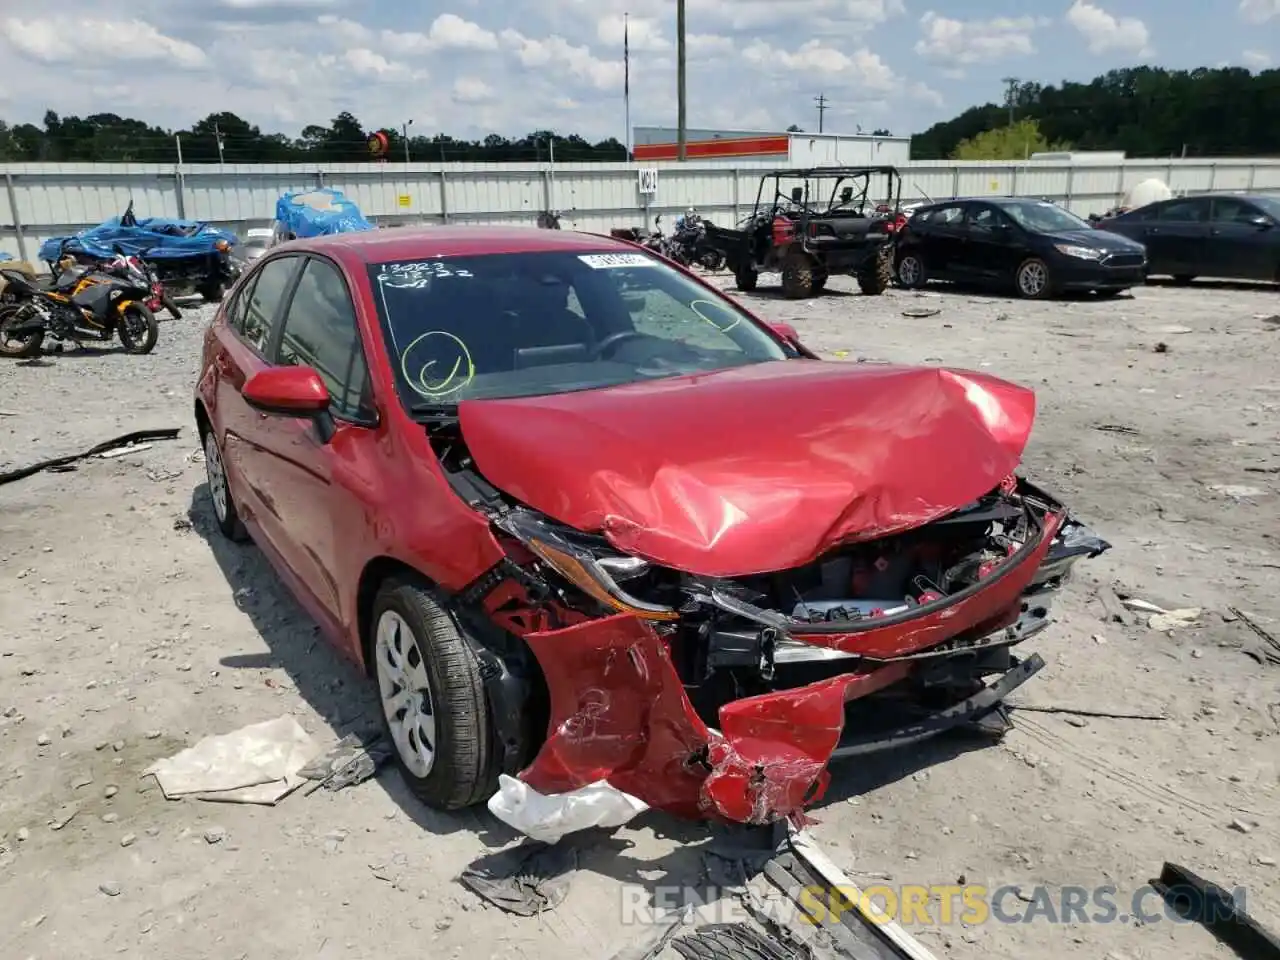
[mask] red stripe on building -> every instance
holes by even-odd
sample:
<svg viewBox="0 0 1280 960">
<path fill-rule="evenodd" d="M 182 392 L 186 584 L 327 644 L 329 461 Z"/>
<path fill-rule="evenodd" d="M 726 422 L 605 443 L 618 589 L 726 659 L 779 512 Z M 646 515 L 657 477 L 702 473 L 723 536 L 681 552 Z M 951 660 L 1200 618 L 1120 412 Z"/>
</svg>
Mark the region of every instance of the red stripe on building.
<svg viewBox="0 0 1280 960">
<path fill-rule="evenodd" d="M 686 142 L 686 158 L 714 158 L 783 155 L 789 155 L 790 139 L 788 135 L 745 138 L 720 138 L 709 140 Z M 633 149 L 635 160 L 678 160 L 678 144 L 672 143 L 655 144 L 636 144 Z"/>
</svg>

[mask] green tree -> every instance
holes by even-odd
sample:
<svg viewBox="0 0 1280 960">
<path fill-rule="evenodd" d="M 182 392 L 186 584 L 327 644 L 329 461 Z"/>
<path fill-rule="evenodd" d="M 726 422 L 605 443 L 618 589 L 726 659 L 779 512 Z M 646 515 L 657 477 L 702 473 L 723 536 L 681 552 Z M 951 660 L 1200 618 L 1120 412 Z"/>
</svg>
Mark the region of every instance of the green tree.
<svg viewBox="0 0 1280 960">
<path fill-rule="evenodd" d="M 1070 150 L 1070 145 L 1065 143 L 1052 143 L 1042 134 L 1038 121 L 1028 118 L 1008 125 L 983 132 L 960 142 L 952 153 L 952 159 L 964 161 L 997 160 L 1016 160 L 1025 159 L 1038 152 Z"/>
</svg>

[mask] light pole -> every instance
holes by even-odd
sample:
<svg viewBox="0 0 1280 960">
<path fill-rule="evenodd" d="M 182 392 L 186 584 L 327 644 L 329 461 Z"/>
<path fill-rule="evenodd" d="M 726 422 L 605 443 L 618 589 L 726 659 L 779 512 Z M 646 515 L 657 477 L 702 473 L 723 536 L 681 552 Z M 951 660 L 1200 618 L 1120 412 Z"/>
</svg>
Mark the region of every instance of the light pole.
<svg viewBox="0 0 1280 960">
<path fill-rule="evenodd" d="M 685 0 L 677 0 L 677 91 L 678 111 L 677 130 L 678 160 L 684 162 L 687 158 L 686 73 L 686 8 Z"/>
<path fill-rule="evenodd" d="M 405 162 L 410 164 L 410 149 L 408 129 L 412 124 L 414 120 L 407 120 L 402 126 L 402 130 L 404 142 Z"/>
</svg>

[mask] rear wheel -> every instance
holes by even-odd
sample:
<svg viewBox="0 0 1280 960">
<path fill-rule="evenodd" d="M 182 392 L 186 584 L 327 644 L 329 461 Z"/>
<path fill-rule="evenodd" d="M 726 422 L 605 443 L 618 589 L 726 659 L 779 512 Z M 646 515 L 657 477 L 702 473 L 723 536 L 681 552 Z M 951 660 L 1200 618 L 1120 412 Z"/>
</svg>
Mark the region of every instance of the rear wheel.
<svg viewBox="0 0 1280 960">
<path fill-rule="evenodd" d="M 206 477 L 214 513 L 220 532 L 228 539 L 234 542 L 245 542 L 248 538 L 248 533 L 239 517 L 230 489 L 223 458 L 213 428 L 206 425 L 203 430 L 203 449 L 206 468 Z"/>
<path fill-rule="evenodd" d="M 1018 293 L 1021 297 L 1029 299 L 1045 299 L 1052 295 L 1052 284 L 1049 269 L 1046 263 L 1038 258 L 1029 258 L 1018 267 L 1015 276 L 1015 285 Z"/>
<path fill-rule="evenodd" d="M 865 295 L 877 296 L 882 294 L 890 287 L 893 277 L 893 254 L 890 244 L 883 244 L 861 266 L 856 276 L 861 292 Z"/>
<path fill-rule="evenodd" d="M 153 350 L 158 340 L 159 328 L 158 321 L 150 309 L 139 303 L 134 303 L 125 308 L 118 320 L 117 332 L 126 351 L 131 354 L 148 354 Z"/>
<path fill-rule="evenodd" d="M 10 335 L 7 331 L 9 327 L 15 327 L 24 322 L 20 306 L 6 306 L 0 309 L 0 356 L 22 359 L 39 355 L 44 337 L 44 330 L 37 330 L 26 333 Z"/>
<path fill-rule="evenodd" d="M 409 580 L 391 579 L 382 586 L 374 601 L 371 620 L 373 666 L 381 702 L 384 731 L 394 747 L 396 763 L 409 789 L 428 806 L 440 810 L 457 810 L 483 802 L 495 792 L 500 763 L 478 661 L 451 614 L 422 586 Z"/>
<path fill-rule="evenodd" d="M 791 299 L 805 299 L 815 294 L 815 263 L 812 257 L 798 249 L 788 254 L 783 263 L 782 276 L 782 289 L 785 296 Z"/>
</svg>

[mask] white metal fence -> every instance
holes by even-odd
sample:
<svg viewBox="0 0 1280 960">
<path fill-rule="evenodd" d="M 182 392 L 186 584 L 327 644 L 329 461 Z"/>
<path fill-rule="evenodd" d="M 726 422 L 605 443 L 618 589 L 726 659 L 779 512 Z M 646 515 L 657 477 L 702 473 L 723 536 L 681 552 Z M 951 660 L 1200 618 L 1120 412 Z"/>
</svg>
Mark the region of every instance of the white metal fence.
<svg viewBox="0 0 1280 960">
<path fill-rule="evenodd" d="M 66 235 L 120 214 L 132 199 L 137 216 L 163 216 L 209 221 L 237 229 L 270 223 L 277 198 L 284 192 L 326 186 L 342 190 L 376 223 L 533 223 L 540 210 L 561 210 L 566 228 L 604 232 L 611 226 L 633 226 L 692 206 L 714 221 L 728 225 L 751 212 L 763 164 L 745 162 L 738 168 L 660 163 L 656 194 L 641 193 L 637 165 L 617 163 L 581 164 L 336 164 L 319 168 L 303 164 L 248 165 L 0 164 L 5 196 L 0 197 L 0 250 L 33 259 L 45 238 Z M 903 199 L 993 195 L 1037 196 L 1057 201 L 1082 216 L 1116 205 L 1128 188 L 1152 176 L 1164 180 L 1175 193 L 1232 191 L 1280 194 L 1280 159 L 1133 160 L 1118 165 L 1059 161 L 956 163 L 945 161 L 917 162 L 903 168 Z"/>
</svg>

